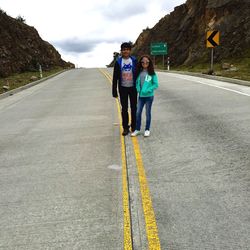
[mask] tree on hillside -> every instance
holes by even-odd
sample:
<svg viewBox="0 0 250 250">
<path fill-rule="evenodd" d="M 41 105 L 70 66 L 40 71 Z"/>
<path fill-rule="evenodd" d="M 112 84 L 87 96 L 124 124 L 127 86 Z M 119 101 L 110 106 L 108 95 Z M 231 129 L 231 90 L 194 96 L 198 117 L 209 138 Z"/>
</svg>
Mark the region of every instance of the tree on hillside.
<svg viewBox="0 0 250 250">
<path fill-rule="evenodd" d="M 20 15 L 19 14 L 16 18 L 16 20 L 17 20 L 23 23 L 26 23 L 26 20 L 24 19 L 25 18 Z"/>
</svg>

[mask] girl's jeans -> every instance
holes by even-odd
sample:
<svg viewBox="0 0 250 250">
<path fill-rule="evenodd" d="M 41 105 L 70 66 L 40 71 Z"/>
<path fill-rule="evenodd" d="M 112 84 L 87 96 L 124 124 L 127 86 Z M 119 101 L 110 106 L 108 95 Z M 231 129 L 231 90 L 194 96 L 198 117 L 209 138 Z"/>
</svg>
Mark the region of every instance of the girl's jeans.
<svg viewBox="0 0 250 250">
<path fill-rule="evenodd" d="M 155 96 L 151 96 L 149 97 L 139 97 L 137 106 L 136 119 L 136 130 L 140 131 L 141 125 L 141 117 L 144 105 L 146 105 L 146 125 L 145 130 L 150 130 L 151 118 L 151 109 L 154 97 Z"/>
</svg>

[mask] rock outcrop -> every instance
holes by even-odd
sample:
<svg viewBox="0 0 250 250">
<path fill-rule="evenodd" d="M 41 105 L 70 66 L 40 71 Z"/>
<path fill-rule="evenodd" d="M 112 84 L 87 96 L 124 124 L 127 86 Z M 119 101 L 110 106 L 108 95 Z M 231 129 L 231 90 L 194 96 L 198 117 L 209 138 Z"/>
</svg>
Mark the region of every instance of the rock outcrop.
<svg viewBox="0 0 250 250">
<path fill-rule="evenodd" d="M 143 54 L 150 54 L 150 46 L 151 42 L 165 42 L 168 44 L 170 60 L 173 65 L 191 65 L 194 63 L 207 61 L 210 53 L 210 49 L 206 48 L 206 32 L 209 30 L 218 30 L 220 33 L 220 45 L 215 48 L 215 61 L 219 61 L 223 59 L 232 58 L 250 57 L 250 0 L 187 0 L 186 3 L 175 8 L 174 11 L 164 17 L 151 29 L 144 30 L 139 36 L 135 43 L 133 50 L 133 54 L 139 56 Z"/>
<path fill-rule="evenodd" d="M 52 67 L 60 66 L 64 68 L 74 67 L 74 64 L 62 60 L 61 56 L 58 52 L 52 45 L 45 41 L 43 41 L 34 27 L 30 27 L 21 20 L 15 19 L 9 16 L 3 11 L 0 8 L 0 77 L 5 77 L 11 74 L 16 73 L 27 71 L 31 71 L 38 70 L 38 65 L 40 64 L 44 70 L 54 68 Z"/>
</svg>

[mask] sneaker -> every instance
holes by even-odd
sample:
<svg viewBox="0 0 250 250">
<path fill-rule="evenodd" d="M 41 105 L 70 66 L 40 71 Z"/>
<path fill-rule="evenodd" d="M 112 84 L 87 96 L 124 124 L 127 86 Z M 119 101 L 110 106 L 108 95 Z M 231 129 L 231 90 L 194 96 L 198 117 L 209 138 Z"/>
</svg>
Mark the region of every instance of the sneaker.
<svg viewBox="0 0 250 250">
<path fill-rule="evenodd" d="M 129 129 L 124 129 L 122 135 L 124 136 L 128 135 L 129 131 Z"/>
<path fill-rule="evenodd" d="M 149 137 L 150 135 L 150 131 L 148 130 L 146 130 L 144 134 L 145 137 Z"/>
<path fill-rule="evenodd" d="M 132 134 L 131 132 L 131 136 L 134 137 L 140 134 L 140 131 L 139 130 L 135 130 Z"/>
</svg>

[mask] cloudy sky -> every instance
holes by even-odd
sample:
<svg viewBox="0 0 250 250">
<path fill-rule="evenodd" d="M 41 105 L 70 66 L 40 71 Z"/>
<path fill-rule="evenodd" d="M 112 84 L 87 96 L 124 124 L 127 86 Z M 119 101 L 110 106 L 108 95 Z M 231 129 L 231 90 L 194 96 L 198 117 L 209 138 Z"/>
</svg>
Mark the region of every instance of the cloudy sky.
<svg viewBox="0 0 250 250">
<path fill-rule="evenodd" d="M 114 51 L 120 51 L 120 44 L 125 41 L 130 41 L 134 42 L 145 27 L 151 28 L 163 17 L 173 11 L 175 7 L 185 2 L 185 0 L 101 0 L 73 0 L 69 1 L 61 0 L 43 0 L 39 1 L 31 0 L 0 0 L 0 8 L 14 18 L 20 15 L 25 19 L 27 24 L 36 28 L 42 39 L 51 43 L 59 52 L 64 60 L 73 62 L 78 67 L 103 67 L 112 61 L 112 56 Z"/>
</svg>

